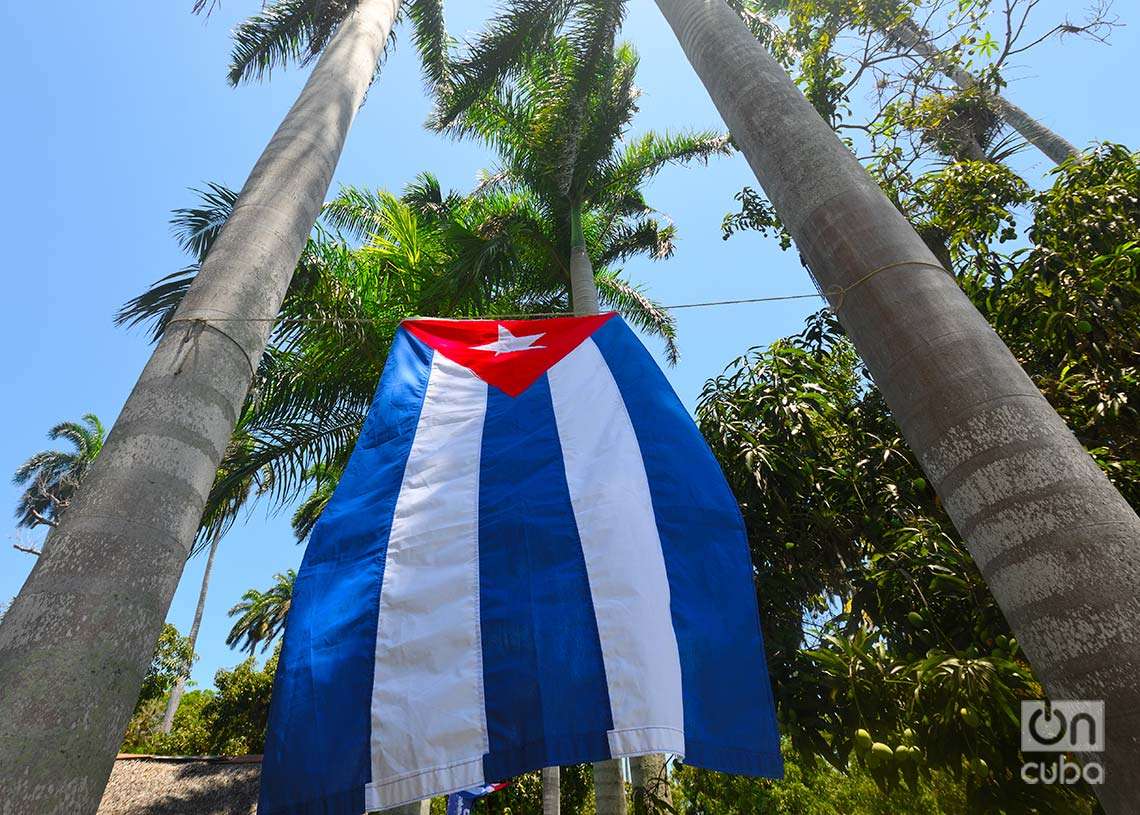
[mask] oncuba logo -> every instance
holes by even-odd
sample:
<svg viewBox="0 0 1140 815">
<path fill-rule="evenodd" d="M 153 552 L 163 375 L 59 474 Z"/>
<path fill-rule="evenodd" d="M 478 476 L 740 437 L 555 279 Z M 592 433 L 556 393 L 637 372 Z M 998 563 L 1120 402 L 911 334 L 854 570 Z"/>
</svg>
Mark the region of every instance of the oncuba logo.
<svg viewBox="0 0 1140 815">
<path fill-rule="evenodd" d="M 1104 702 L 1088 700 L 1027 700 L 1021 702 L 1021 751 L 1031 753 L 1049 752 L 1058 753 L 1078 752 L 1087 754 L 1101 752 L 1104 748 Z M 1062 755 L 1055 761 L 1028 761 L 1021 768 L 1022 781 L 1032 784 L 1074 784 L 1082 780 L 1091 784 L 1104 783 L 1104 766 L 1087 755 L 1083 765 Z"/>
</svg>

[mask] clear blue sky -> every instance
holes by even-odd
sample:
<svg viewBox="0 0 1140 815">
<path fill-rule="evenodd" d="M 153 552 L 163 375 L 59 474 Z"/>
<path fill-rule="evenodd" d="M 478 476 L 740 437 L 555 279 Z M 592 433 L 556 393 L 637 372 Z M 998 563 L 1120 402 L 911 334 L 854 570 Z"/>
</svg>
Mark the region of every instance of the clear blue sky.
<svg viewBox="0 0 1140 815">
<path fill-rule="evenodd" d="M 187 189 L 215 179 L 237 188 L 294 97 L 306 72 L 279 73 L 270 83 L 231 89 L 224 83 L 229 27 L 259 5 L 251 0 L 226 0 L 207 23 L 189 14 L 190 0 L 160 3 L 131 0 L 102 5 L 59 0 L 48 18 L 37 4 L 6 2 L 0 14 L 6 36 L 2 58 L 9 115 L 0 137 L 6 161 L 2 217 L 9 240 L 3 275 L 5 295 L 0 333 L 0 385 L 3 389 L 0 473 L 8 473 L 45 444 L 44 433 L 52 424 L 93 411 L 111 424 L 150 351 L 143 334 L 114 328 L 110 317 L 124 301 L 186 262 L 169 236 L 169 210 L 194 200 Z M 753 179 L 741 156 L 701 169 L 668 169 L 653 183 L 647 198 L 678 224 L 678 252 L 669 262 L 633 264 L 629 272 L 664 303 L 802 293 L 813 289 L 796 256 L 753 234 L 722 242 L 718 226 L 735 193 Z M 1115 31 L 1110 48 L 1070 40 L 1032 52 L 1009 95 L 1079 145 L 1103 138 L 1139 146 L 1136 74 L 1140 19 L 1131 2 L 1118 2 L 1118 11 L 1131 26 Z M 478 148 L 438 138 L 420 127 L 428 110 L 414 55 L 404 34 L 356 121 L 334 182 L 398 189 L 422 169 L 437 173 L 445 185 L 466 190 L 491 158 Z M 208 687 L 217 668 L 240 659 L 222 643 L 230 624 L 225 612 L 249 586 L 265 587 L 274 573 L 299 564 L 301 555 L 284 517 L 269 518 L 259 509 L 222 542 L 201 634 L 194 680 Z M 748 348 L 796 331 L 815 300 L 678 312 L 683 362 L 667 373 L 686 404 L 692 406 L 703 382 Z M 721 126 L 712 106 L 650 0 L 632 0 L 625 35 L 636 43 L 642 58 L 639 84 L 645 92 L 635 130 Z M 185 632 L 189 626 L 205 558 L 189 562 L 168 618 Z M 34 561 L 0 540 L 0 604 L 15 595 Z M 476 29 L 490 3 L 448 3 L 449 28 L 458 33 Z M 5 537 L 17 535 L 11 514 L 18 492 L 4 479 L 0 492 Z M 1041 25 L 1065 15 L 1067 3 L 1045 0 L 1034 17 Z M 1028 175 L 1038 179 L 1047 166 L 1033 153 L 1020 159 Z"/>
</svg>

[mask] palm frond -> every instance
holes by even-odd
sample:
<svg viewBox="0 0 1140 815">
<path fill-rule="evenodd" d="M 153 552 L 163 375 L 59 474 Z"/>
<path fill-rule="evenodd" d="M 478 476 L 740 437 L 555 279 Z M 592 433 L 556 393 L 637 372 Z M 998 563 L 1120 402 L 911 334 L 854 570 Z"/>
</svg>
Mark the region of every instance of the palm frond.
<svg viewBox="0 0 1140 815">
<path fill-rule="evenodd" d="M 447 34 L 445 25 L 442 0 L 411 0 L 406 11 L 412 25 L 414 43 L 419 54 L 424 76 L 431 88 L 440 89 L 446 86 L 449 78 L 453 42 Z"/>
<path fill-rule="evenodd" d="M 630 142 L 602 172 L 600 184 L 615 192 L 637 189 L 668 165 L 684 165 L 692 162 L 707 163 L 712 157 L 731 155 L 732 147 L 728 135 L 711 131 L 666 133 L 649 132 Z"/>
<path fill-rule="evenodd" d="M 152 341 L 156 341 L 162 336 L 183 298 L 193 282 L 199 270 L 198 264 L 193 264 L 158 280 L 146 291 L 130 300 L 119 309 L 114 318 L 115 325 L 131 328 L 144 323 L 150 323 L 148 332 Z"/>
<path fill-rule="evenodd" d="M 320 53 L 339 25 L 355 6 L 357 0 L 274 0 L 234 29 L 231 62 L 227 78 L 231 85 L 268 78 L 273 70 L 293 62 L 305 65 Z"/>
<path fill-rule="evenodd" d="M 19 526 L 32 527 L 42 524 L 54 525 L 65 510 L 89 469 L 91 464 L 101 451 L 106 433 L 103 424 L 95 414 L 87 413 L 80 422 L 70 421 L 60 422 L 49 430 L 48 437 L 53 440 L 65 440 L 73 446 L 72 451 L 48 450 L 34 454 L 16 469 L 12 479 L 13 485 L 26 487 L 17 501 L 16 514 Z"/>
<path fill-rule="evenodd" d="M 335 466 L 322 466 L 311 470 L 313 487 L 308 496 L 299 503 L 291 519 L 291 526 L 298 542 L 303 542 L 310 536 L 316 524 L 330 501 L 343 472 L 343 467 Z"/>
<path fill-rule="evenodd" d="M 252 656 L 260 643 L 263 653 L 282 631 L 290 608 L 296 577 L 296 571 L 291 569 L 286 572 L 275 574 L 275 584 L 263 592 L 252 588 L 243 593 L 241 601 L 230 609 L 229 616 L 238 618 L 226 639 L 226 644 L 232 647 L 239 645 Z"/>
<path fill-rule="evenodd" d="M 352 186 L 344 186 L 333 200 L 326 203 L 322 211 L 322 219 L 334 229 L 340 230 L 355 239 L 366 240 L 373 235 L 381 233 L 384 228 L 388 210 L 396 199 L 390 193 L 363 189 Z"/>
<path fill-rule="evenodd" d="M 561 117 L 565 120 L 563 130 L 565 135 L 559 160 L 559 184 L 564 195 L 569 195 L 573 186 L 575 177 L 583 175 L 579 162 L 581 146 L 588 133 L 583 125 L 589 113 L 592 92 L 601 85 L 609 85 L 614 71 L 614 40 L 624 14 L 625 3 L 611 0 L 588 0 L 577 4 L 564 36 L 570 44 L 575 57 L 572 79 L 564 96 L 568 107 Z"/>
<path fill-rule="evenodd" d="M 518 70 L 523 59 L 548 40 L 565 20 L 575 4 L 575 0 L 513 0 L 502 13 L 491 20 L 469 49 L 468 54 L 453 65 L 451 82 L 441 95 L 438 106 L 431 120 L 432 127 L 441 130 L 446 128 L 475 101 L 492 93 L 502 80 Z"/>
<path fill-rule="evenodd" d="M 619 312 L 630 323 L 652 335 L 659 337 L 664 341 L 667 362 L 671 366 L 675 366 L 681 357 L 676 341 L 676 319 L 658 303 L 647 296 L 642 287 L 634 285 L 610 272 L 603 271 L 595 274 L 595 280 L 601 301 L 607 306 Z"/>
<path fill-rule="evenodd" d="M 671 224 L 663 226 L 655 219 L 647 218 L 630 223 L 623 221 L 615 225 L 605 237 L 596 260 L 598 266 L 603 268 L 638 255 L 647 255 L 655 260 L 666 259 L 672 256 L 674 248 L 675 227 Z"/>
<path fill-rule="evenodd" d="M 207 190 L 192 189 L 202 202 L 199 206 L 175 209 L 170 222 L 176 240 L 181 248 L 195 256 L 199 264 L 203 262 L 218 235 L 232 213 L 233 208 L 239 194 L 224 185 L 214 182 L 207 182 Z"/>
</svg>

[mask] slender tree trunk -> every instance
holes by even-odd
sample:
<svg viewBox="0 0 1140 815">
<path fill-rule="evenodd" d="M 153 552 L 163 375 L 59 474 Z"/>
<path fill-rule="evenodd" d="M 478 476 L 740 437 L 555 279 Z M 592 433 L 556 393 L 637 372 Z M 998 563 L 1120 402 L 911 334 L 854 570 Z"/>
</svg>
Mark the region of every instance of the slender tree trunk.
<svg viewBox="0 0 1140 815">
<path fill-rule="evenodd" d="M 581 223 L 581 205 L 576 203 L 571 205 L 570 215 L 571 237 L 570 262 L 570 278 L 572 303 L 575 314 L 580 316 L 599 313 L 598 295 L 594 278 L 592 265 L 587 251 Z"/>
<path fill-rule="evenodd" d="M 671 811 L 672 803 L 671 790 L 666 769 L 666 757 L 662 754 L 649 754 L 630 759 L 631 783 L 636 804 L 634 815 L 662 815 Z"/>
<path fill-rule="evenodd" d="M 214 560 L 222 535 L 220 529 L 212 537 L 198 597 L 197 605 L 189 635 L 189 640 L 192 651 L 196 651 L 196 643 L 203 615 Z M 174 718 L 184 691 L 187 676 L 180 676 L 172 689 L 164 715 L 161 729 L 163 733 L 171 733 Z"/>
<path fill-rule="evenodd" d="M 560 768 L 556 766 L 543 768 L 541 777 L 542 783 L 542 807 L 543 815 L 560 815 Z"/>
<path fill-rule="evenodd" d="M 1005 122 L 1057 164 L 1079 153 L 1074 145 L 1014 104 L 998 94 L 986 91 L 986 96 L 994 105 L 998 113 Z M 945 57 L 931 41 L 928 33 L 912 19 L 908 18 L 897 25 L 882 32 L 888 39 L 920 56 L 949 78 L 962 90 L 969 90 L 979 85 L 974 76 Z"/>
<path fill-rule="evenodd" d="M 596 815 L 627 815 L 627 808 L 625 785 L 622 775 L 620 759 L 611 759 L 592 764 L 595 790 Z"/>
<path fill-rule="evenodd" d="M 370 83 L 399 6 L 399 0 L 361 0 L 328 45 L 297 100 L 255 166 L 222 233 L 135 386 L 99 457 L 0 627 L 0 786 L 4 813 L 88 815 L 95 812 L 198 525 L 208 492 L 297 260 L 321 206 L 353 118 Z"/>
<path fill-rule="evenodd" d="M 571 242 L 570 253 L 570 285 L 574 314 L 581 316 L 599 314 L 598 294 L 594 278 L 592 263 L 588 255 L 581 223 L 581 206 L 572 202 L 570 210 Z M 597 815 L 626 815 L 625 787 L 621 772 L 620 758 L 593 763 Z M 546 796 L 544 791 L 544 813 Z"/>
<path fill-rule="evenodd" d="M 656 0 L 728 127 L 873 375 L 908 443 L 931 480 L 1051 698 L 1105 701 L 1107 752 L 1083 757 L 1104 762 L 1107 783 L 1094 787 L 1109 814 L 1140 812 L 1140 601 L 1140 519 L 1101 472 L 990 327 L 867 173 L 723 0 Z"/>
</svg>

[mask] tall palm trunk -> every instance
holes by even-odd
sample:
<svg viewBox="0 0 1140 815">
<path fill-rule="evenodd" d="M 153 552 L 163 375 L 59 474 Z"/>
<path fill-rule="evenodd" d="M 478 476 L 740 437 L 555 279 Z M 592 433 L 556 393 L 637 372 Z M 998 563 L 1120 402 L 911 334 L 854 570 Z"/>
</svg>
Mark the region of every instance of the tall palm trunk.
<svg viewBox="0 0 1140 815">
<path fill-rule="evenodd" d="M 1106 781 L 1096 789 L 1108 813 L 1140 812 L 1140 734 L 1140 599 L 1140 519 L 1101 472 L 990 327 L 867 173 L 723 0 L 656 0 L 733 136 L 866 363 L 909 444 L 934 485 L 1051 698 L 1104 700 L 1107 723 Z"/>
<path fill-rule="evenodd" d="M 560 815 L 560 768 L 556 766 L 542 768 L 541 776 L 542 786 L 542 809 L 543 815 Z"/>
<path fill-rule="evenodd" d="M 570 252 L 570 285 L 574 314 L 581 316 L 599 314 L 598 295 L 591 261 L 588 254 L 581 222 L 581 206 L 572 202 L 570 212 L 571 241 Z M 593 763 L 597 815 L 625 815 L 627 809 L 624 784 L 619 758 Z M 544 813 L 546 813 L 546 796 L 544 790 Z"/>
<path fill-rule="evenodd" d="M 398 10 L 400 0 L 360 0 L 325 49 L 303 90 L 253 169 L 225 227 L 149 361 L 84 484 L 0 626 L 0 784 L 6 811 L 30 815 L 61 813 L 88 815 L 96 810 L 197 528 L 208 492 L 295 265 L 320 208 L 353 118 L 369 85 Z"/>
<path fill-rule="evenodd" d="M 636 803 L 634 815 L 655 815 L 672 811 L 672 803 L 671 790 L 667 776 L 665 755 L 660 754 L 647 754 L 630 760 L 631 782 Z"/>
<path fill-rule="evenodd" d="M 581 204 L 572 202 L 570 212 L 571 243 L 570 250 L 570 277 L 572 304 L 576 315 L 589 315 L 599 313 L 598 295 L 591 262 L 587 250 L 581 222 Z"/>
<path fill-rule="evenodd" d="M 600 762 L 596 762 L 592 765 L 595 788 L 595 807 L 596 815 L 627 815 L 627 803 L 620 759 L 610 759 Z"/>
<path fill-rule="evenodd" d="M 204 611 L 214 559 L 222 536 L 220 527 L 211 538 L 207 559 L 199 591 L 198 599 L 192 624 L 189 634 L 189 640 L 192 652 L 196 650 L 196 643 Z M 185 688 L 186 676 L 180 676 L 172 689 L 165 711 L 161 729 L 163 733 L 171 733 L 174 718 L 180 703 Z"/>
<path fill-rule="evenodd" d="M 1016 105 L 997 93 L 987 92 L 986 97 L 994 106 L 998 114 L 1005 122 L 1057 164 L 1079 153 L 1075 146 Z M 912 19 L 907 18 L 900 23 L 883 31 L 884 35 L 890 40 L 920 56 L 955 83 L 962 90 L 971 90 L 979 85 L 974 76 L 944 56 L 931 41 L 927 32 Z"/>
</svg>

